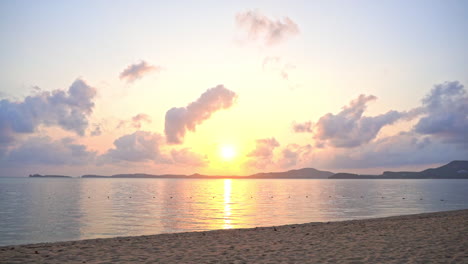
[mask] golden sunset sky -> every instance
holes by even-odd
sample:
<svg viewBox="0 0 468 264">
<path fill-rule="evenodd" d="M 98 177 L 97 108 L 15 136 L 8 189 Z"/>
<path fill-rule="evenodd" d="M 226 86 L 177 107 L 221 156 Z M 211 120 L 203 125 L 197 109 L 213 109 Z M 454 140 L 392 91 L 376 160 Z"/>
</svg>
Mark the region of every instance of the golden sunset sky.
<svg viewBox="0 0 468 264">
<path fill-rule="evenodd" d="M 24 176 L 31 173 L 72 175 L 129 173 L 138 172 L 157 174 L 170 173 L 228 175 L 244 175 L 262 171 L 280 171 L 308 167 L 338 172 L 379 173 L 385 170 L 416 170 L 468 157 L 468 97 L 465 86 L 468 82 L 468 1 L 444 1 L 86 1 L 1 1 L 0 9 L 0 176 Z"/>
</svg>

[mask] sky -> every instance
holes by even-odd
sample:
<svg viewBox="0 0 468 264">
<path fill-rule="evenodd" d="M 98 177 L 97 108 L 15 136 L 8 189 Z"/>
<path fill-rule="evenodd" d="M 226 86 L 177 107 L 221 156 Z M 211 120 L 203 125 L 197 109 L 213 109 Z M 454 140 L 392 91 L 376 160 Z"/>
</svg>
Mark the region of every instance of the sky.
<svg viewBox="0 0 468 264">
<path fill-rule="evenodd" d="M 265 171 L 281 171 L 309 167 L 336 172 L 377 173 L 387 170 L 418 170 L 468 158 L 468 30 L 468 1 L 192 1 L 18 1 L 0 1 L 0 153 L 0 176 L 24 176 L 35 173 L 78 176 L 85 174 L 111 175 L 121 173 L 243 175 Z"/>
</svg>

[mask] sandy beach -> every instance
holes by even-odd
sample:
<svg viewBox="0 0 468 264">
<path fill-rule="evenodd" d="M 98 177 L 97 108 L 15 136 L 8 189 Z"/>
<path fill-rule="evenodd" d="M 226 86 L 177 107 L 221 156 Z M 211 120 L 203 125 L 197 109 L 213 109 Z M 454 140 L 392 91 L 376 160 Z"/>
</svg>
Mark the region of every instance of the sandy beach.
<svg viewBox="0 0 468 264">
<path fill-rule="evenodd" d="M 76 241 L 0 247 L 0 263 L 468 263 L 468 210 L 455 211 L 350 221 L 322 223 L 314 223 L 246 229 L 223 230 L 131 237 L 125 237 Z"/>
</svg>

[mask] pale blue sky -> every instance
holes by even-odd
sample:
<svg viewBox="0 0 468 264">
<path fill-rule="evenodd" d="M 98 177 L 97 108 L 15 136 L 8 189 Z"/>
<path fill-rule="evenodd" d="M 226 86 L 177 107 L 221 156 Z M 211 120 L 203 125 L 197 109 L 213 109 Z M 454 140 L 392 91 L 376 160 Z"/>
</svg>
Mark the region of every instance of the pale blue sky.
<svg viewBox="0 0 468 264">
<path fill-rule="evenodd" d="M 468 58 L 467 48 L 468 3 L 464 1 L 237 1 L 229 2 L 207 1 L 73 1 L 2 1 L 0 27 L 0 62 L 2 91 L 16 95 L 26 93 L 28 86 L 41 84 L 47 89 L 56 88 L 57 84 L 65 84 L 78 75 L 98 79 L 100 75 L 111 74 L 112 66 L 121 61 L 154 58 L 169 65 L 189 61 L 212 60 L 222 52 L 233 38 L 234 17 L 237 12 L 248 9 L 257 9 L 268 15 L 279 17 L 290 16 L 300 26 L 301 34 L 291 45 L 277 49 L 314 70 L 318 68 L 337 67 L 337 80 L 345 71 L 360 69 L 379 68 L 395 75 L 399 86 L 405 81 L 427 80 L 421 86 L 448 79 L 467 80 Z"/>
</svg>

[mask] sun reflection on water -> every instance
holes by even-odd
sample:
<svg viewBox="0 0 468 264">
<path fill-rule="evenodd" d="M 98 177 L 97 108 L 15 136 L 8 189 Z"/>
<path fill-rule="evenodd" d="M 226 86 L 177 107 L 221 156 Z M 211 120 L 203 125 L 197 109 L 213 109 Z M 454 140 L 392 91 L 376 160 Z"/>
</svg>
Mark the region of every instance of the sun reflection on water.
<svg viewBox="0 0 468 264">
<path fill-rule="evenodd" d="M 15 214 L 6 217 L 0 226 L 0 246 L 20 242 L 28 243 L 138 235 L 236 228 L 246 228 L 298 223 L 331 221 L 377 217 L 425 212 L 465 209 L 468 202 L 465 194 L 468 187 L 467 182 L 462 180 L 378 180 L 298 180 L 210 179 L 90 179 L 0 179 L 0 212 Z M 37 215 L 31 220 L 27 215 Z M 4 230 L 16 230 L 14 234 Z M 24 215 L 16 215 L 22 211 Z"/>
<path fill-rule="evenodd" d="M 232 228 L 231 219 L 231 187 L 232 182 L 231 179 L 225 179 L 224 182 L 224 223 L 223 227 L 224 229 L 228 229 Z"/>
</svg>

